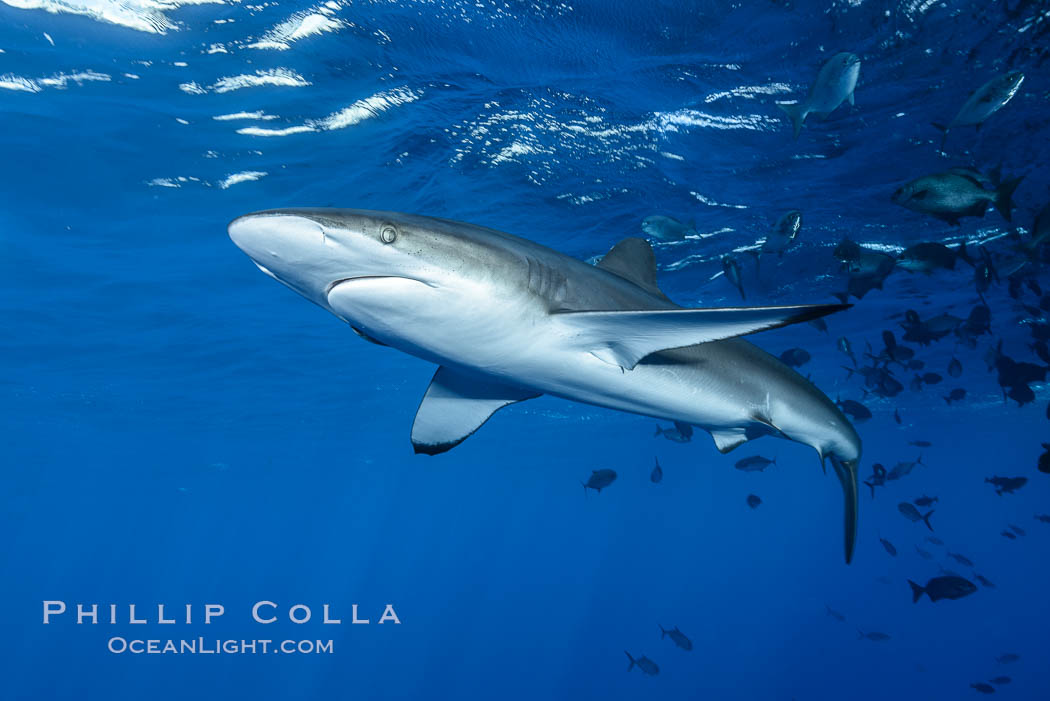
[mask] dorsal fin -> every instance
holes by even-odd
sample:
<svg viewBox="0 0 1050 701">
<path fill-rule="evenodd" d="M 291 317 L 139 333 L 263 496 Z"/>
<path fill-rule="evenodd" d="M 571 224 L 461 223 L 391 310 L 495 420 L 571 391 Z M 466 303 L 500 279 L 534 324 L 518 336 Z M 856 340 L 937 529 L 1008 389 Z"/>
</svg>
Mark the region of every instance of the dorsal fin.
<svg viewBox="0 0 1050 701">
<path fill-rule="evenodd" d="M 661 299 L 668 300 L 657 284 L 657 274 L 654 251 L 648 241 L 642 238 L 632 237 L 623 240 L 616 244 L 598 263 L 598 267 L 622 277 Z"/>
</svg>

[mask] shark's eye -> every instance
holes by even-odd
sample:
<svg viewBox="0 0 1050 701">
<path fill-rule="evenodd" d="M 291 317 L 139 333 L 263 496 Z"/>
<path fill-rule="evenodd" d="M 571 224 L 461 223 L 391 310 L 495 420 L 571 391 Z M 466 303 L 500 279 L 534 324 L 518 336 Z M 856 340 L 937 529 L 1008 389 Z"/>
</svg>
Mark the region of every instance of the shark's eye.
<svg viewBox="0 0 1050 701">
<path fill-rule="evenodd" d="M 380 238 L 383 243 L 389 244 L 394 242 L 397 238 L 398 233 L 396 228 L 390 225 L 386 225 L 381 229 Z"/>
</svg>

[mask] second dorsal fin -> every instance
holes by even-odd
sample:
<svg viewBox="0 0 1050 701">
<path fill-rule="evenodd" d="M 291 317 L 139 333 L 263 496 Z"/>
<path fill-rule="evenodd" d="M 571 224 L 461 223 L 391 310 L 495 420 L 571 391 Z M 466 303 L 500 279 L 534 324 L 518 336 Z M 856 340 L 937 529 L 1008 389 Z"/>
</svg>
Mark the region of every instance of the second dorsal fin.
<svg viewBox="0 0 1050 701">
<path fill-rule="evenodd" d="M 623 240 L 616 244 L 598 263 L 598 267 L 622 277 L 661 299 L 668 299 L 658 287 L 656 277 L 657 272 L 654 253 L 649 242 L 642 238 L 632 237 Z"/>
</svg>

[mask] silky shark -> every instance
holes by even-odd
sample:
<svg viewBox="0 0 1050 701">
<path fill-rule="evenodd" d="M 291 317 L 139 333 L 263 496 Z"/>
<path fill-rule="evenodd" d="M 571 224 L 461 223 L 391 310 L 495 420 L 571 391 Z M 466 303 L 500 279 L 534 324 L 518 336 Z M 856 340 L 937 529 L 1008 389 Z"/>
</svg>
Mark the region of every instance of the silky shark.
<svg viewBox="0 0 1050 701">
<path fill-rule="evenodd" d="M 280 209 L 248 214 L 229 223 L 229 236 L 264 272 L 348 323 L 358 335 L 439 365 L 417 411 L 410 437 L 416 453 L 438 454 L 469 438 L 499 408 L 545 394 L 704 428 L 723 453 L 762 435 L 776 435 L 808 445 L 831 462 L 845 494 L 845 555 L 848 563 L 854 548 L 857 514 L 857 471 L 862 444 L 852 425 L 828 397 L 782 362 L 737 336 L 819 318 L 849 305 L 825 305 L 688 309 L 672 303 L 657 286 L 654 253 L 646 240 L 631 237 L 615 245 L 596 267 L 525 239 L 476 225 L 400 213 L 339 209 Z"/>
</svg>

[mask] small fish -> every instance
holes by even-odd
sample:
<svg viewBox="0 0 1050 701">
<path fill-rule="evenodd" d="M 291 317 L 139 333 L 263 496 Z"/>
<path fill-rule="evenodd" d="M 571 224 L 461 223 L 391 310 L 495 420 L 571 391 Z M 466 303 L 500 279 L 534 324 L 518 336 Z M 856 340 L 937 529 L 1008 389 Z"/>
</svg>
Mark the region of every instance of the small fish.
<svg viewBox="0 0 1050 701">
<path fill-rule="evenodd" d="M 602 469 L 598 470 L 593 470 L 586 483 L 581 482 L 585 490 L 592 489 L 599 493 L 613 483 L 617 477 L 617 473 L 613 470 L 609 469 Z"/>
<path fill-rule="evenodd" d="M 1044 453 L 1041 454 L 1038 460 L 1037 467 L 1038 471 L 1045 473 L 1050 473 L 1050 444 L 1046 443 L 1042 443 L 1042 447 L 1044 448 Z M 1048 412 L 1050 412 L 1050 408 L 1048 408 Z"/>
<path fill-rule="evenodd" d="M 747 505 L 752 509 L 756 509 L 760 504 L 761 506 L 762 501 L 759 497 L 753 494 L 749 494 L 746 499 Z"/>
<path fill-rule="evenodd" d="M 962 259 L 972 264 L 966 251 L 964 243 L 957 249 L 952 249 L 940 243 L 934 242 L 922 242 L 909 247 L 899 254 L 896 260 L 896 266 L 909 272 L 931 274 L 938 269 L 955 270 L 956 259 Z"/>
<path fill-rule="evenodd" d="M 879 539 L 885 550 L 892 556 L 897 557 L 898 552 L 893 544 L 887 540 L 880 537 Z"/>
<path fill-rule="evenodd" d="M 690 639 L 681 632 L 677 626 L 670 630 L 666 630 L 658 624 L 661 631 L 661 639 L 669 636 L 676 646 L 684 650 L 689 651 L 693 650 L 693 644 Z"/>
<path fill-rule="evenodd" d="M 961 362 L 956 358 L 953 357 L 948 366 L 947 371 L 950 377 L 957 378 L 961 376 L 963 370 Z"/>
<path fill-rule="evenodd" d="M 1000 664 L 1010 664 L 1016 662 L 1020 660 L 1020 655 L 1013 653 L 1005 653 L 996 658 L 996 662 Z"/>
<path fill-rule="evenodd" d="M 629 652 L 625 651 L 625 654 L 629 657 L 630 663 L 627 671 L 630 672 L 636 665 L 645 674 L 649 676 L 654 676 L 660 673 L 659 667 L 655 662 L 644 656 L 637 658 L 632 657 Z"/>
<path fill-rule="evenodd" d="M 776 464 L 776 459 L 768 459 L 762 456 L 751 456 L 738 461 L 735 465 L 736 469 L 747 472 L 758 471 L 762 471 L 772 464 Z"/>
<path fill-rule="evenodd" d="M 954 402 L 960 401 L 966 397 L 966 390 L 962 388 L 956 388 L 951 390 L 949 394 L 944 397 L 945 402 L 949 405 Z"/>
<path fill-rule="evenodd" d="M 1035 519 L 1043 523 L 1050 524 L 1050 514 L 1039 514 L 1035 515 Z"/>
<path fill-rule="evenodd" d="M 947 124 L 932 123 L 942 134 L 942 147 L 950 129 L 960 126 L 973 126 L 979 130 L 984 121 L 1008 103 L 1017 92 L 1024 79 L 1024 74 L 1018 70 L 993 78 L 974 91 L 962 106 L 954 118 Z"/>
<path fill-rule="evenodd" d="M 728 255 L 722 258 L 723 267 L 723 271 L 728 281 L 738 289 L 742 299 L 746 299 L 745 291 L 743 286 L 741 270 L 739 263 L 734 256 Z"/>
<path fill-rule="evenodd" d="M 1003 675 L 1004 676 L 998 676 L 988 681 L 996 685 L 1003 685 L 1011 683 L 1012 680 L 1011 677 Z"/>
<path fill-rule="evenodd" d="M 914 441 L 910 441 L 908 445 L 923 448 L 927 448 L 932 447 L 932 443 L 928 441 L 922 440 L 916 440 Z"/>
<path fill-rule="evenodd" d="M 987 588 L 995 588 L 995 584 L 980 574 L 974 573 L 974 576 L 978 581 L 981 585 Z"/>
<path fill-rule="evenodd" d="M 877 486 L 885 486 L 887 478 L 887 473 L 884 466 L 879 463 L 874 463 L 872 466 L 872 474 L 870 478 L 863 482 L 871 491 L 872 498 L 874 498 L 875 488 Z"/>
<path fill-rule="evenodd" d="M 887 480 L 892 481 L 898 480 L 907 475 L 918 465 L 922 465 L 922 457 L 921 455 L 914 461 L 906 461 L 898 462 L 890 471 L 887 475 Z"/>
<path fill-rule="evenodd" d="M 917 603 L 924 593 L 934 602 L 944 599 L 960 599 L 977 591 L 977 586 L 964 578 L 957 576 L 939 576 L 929 580 L 925 587 L 921 586 L 911 580 L 907 580 L 911 587 L 913 603 Z"/>
<path fill-rule="evenodd" d="M 850 105 L 854 105 L 854 91 L 859 75 L 861 61 L 857 55 L 847 52 L 841 52 L 831 57 L 822 67 L 806 98 L 798 103 L 777 103 L 778 107 L 783 110 L 792 121 L 794 138 L 797 139 L 808 115 L 815 114 L 825 118 L 839 107 L 843 102 L 848 100 Z"/>
<path fill-rule="evenodd" d="M 973 562 L 963 555 L 956 553 L 947 552 L 948 556 L 955 560 L 961 564 L 967 567 L 972 567 L 974 566 Z"/>
<path fill-rule="evenodd" d="M 650 477 L 651 482 L 655 484 L 660 483 L 663 476 L 663 472 L 658 460 L 654 458 L 655 465 L 651 472 Z"/>
<path fill-rule="evenodd" d="M 990 203 L 996 208 L 1007 222 L 1011 221 L 1013 205 L 1012 196 L 1023 176 L 996 182 L 969 168 L 954 168 L 948 171 L 920 177 L 898 188 L 892 195 L 893 202 L 913 211 L 930 215 L 955 226 L 959 225 L 960 217 L 984 217 Z M 986 188 L 991 183 L 994 189 Z"/>
<path fill-rule="evenodd" d="M 932 544 L 940 546 L 944 545 L 943 541 L 935 536 L 927 536 L 926 540 Z"/>
<path fill-rule="evenodd" d="M 921 507 L 925 507 L 930 506 L 939 501 L 938 497 L 931 497 L 925 495 L 912 501 L 915 505 Z"/>
<path fill-rule="evenodd" d="M 1030 240 L 1021 245 L 1021 250 L 1030 258 L 1035 258 L 1039 250 L 1040 246 L 1050 238 L 1050 204 L 1047 204 L 1037 215 L 1033 224 Z M 1041 306 L 1045 300 L 1041 300 L 1040 302 Z"/>
<path fill-rule="evenodd" d="M 759 253 L 776 253 L 780 256 L 794 244 L 800 230 L 802 222 L 802 213 L 797 210 L 791 210 L 780 217 L 774 227 L 761 246 Z"/>
<path fill-rule="evenodd" d="M 690 237 L 694 237 L 698 235 L 695 229 L 695 225 L 687 225 L 671 217 L 660 215 L 652 215 L 643 219 L 641 226 L 643 232 L 650 237 L 662 241 L 677 241 Z"/>
<path fill-rule="evenodd" d="M 929 552 L 920 548 L 917 546 L 914 547 L 918 555 L 924 559 L 929 560 L 933 560 L 933 555 Z"/>
<path fill-rule="evenodd" d="M 1034 391 L 1026 384 L 1021 384 L 1010 386 L 1006 393 L 1006 397 L 1017 402 L 1018 406 L 1022 406 L 1028 403 L 1034 402 L 1036 397 Z"/>
<path fill-rule="evenodd" d="M 845 622 L 846 620 L 845 615 L 833 609 L 830 606 L 826 605 L 827 615 L 830 616 L 840 622 Z"/>
<path fill-rule="evenodd" d="M 1012 524 L 1008 524 L 1008 528 L 1018 536 L 1022 536 L 1022 537 L 1026 536 L 1026 532 L 1020 527 L 1016 525 Z"/>
<path fill-rule="evenodd" d="M 859 639 L 866 639 L 871 641 L 880 642 L 891 640 L 891 636 L 885 633 L 879 632 L 868 632 L 866 633 L 859 629 L 858 628 Z"/>
<path fill-rule="evenodd" d="M 654 434 L 654 437 L 663 435 L 667 439 L 679 443 L 685 443 L 690 442 L 693 435 L 693 428 L 690 424 L 686 424 L 681 422 L 674 422 L 673 428 L 663 428 L 658 425 Z"/>
<path fill-rule="evenodd" d="M 782 362 L 792 368 L 796 368 L 806 364 L 811 360 L 811 356 L 808 352 L 801 348 L 792 348 L 783 352 L 779 357 Z"/>
<path fill-rule="evenodd" d="M 857 361 L 849 341 L 846 337 L 840 337 L 837 341 L 837 346 L 838 350 L 848 356 L 851 360 L 854 367 L 857 367 Z"/>
<path fill-rule="evenodd" d="M 855 421 L 860 422 L 871 419 L 872 415 L 869 409 L 859 402 L 847 399 L 836 402 L 840 409 Z"/>
<path fill-rule="evenodd" d="M 1006 538 L 1011 540 L 1015 540 L 1017 536 L 1013 533 L 1012 532 L 1007 530 L 1003 530 L 1000 535 Z"/>
<path fill-rule="evenodd" d="M 935 384 L 939 384 L 942 380 L 942 376 L 936 373 L 932 372 L 926 372 L 922 377 L 924 383 L 931 385 Z"/>
<path fill-rule="evenodd" d="M 1013 477 L 1015 478 L 994 476 L 995 477 L 987 478 L 984 481 L 993 485 L 1000 496 L 1004 494 L 1011 494 L 1015 492 L 1026 484 L 1028 480 L 1026 477 Z"/>
<path fill-rule="evenodd" d="M 981 693 L 990 694 L 995 692 L 995 688 L 988 684 L 981 682 L 971 683 L 970 687 L 974 689 Z"/>
<path fill-rule="evenodd" d="M 933 529 L 928 518 L 934 513 L 933 509 L 926 514 L 922 516 L 915 506 L 908 502 L 902 502 L 898 504 L 898 511 L 912 522 L 922 521 L 932 531 Z"/>
</svg>

